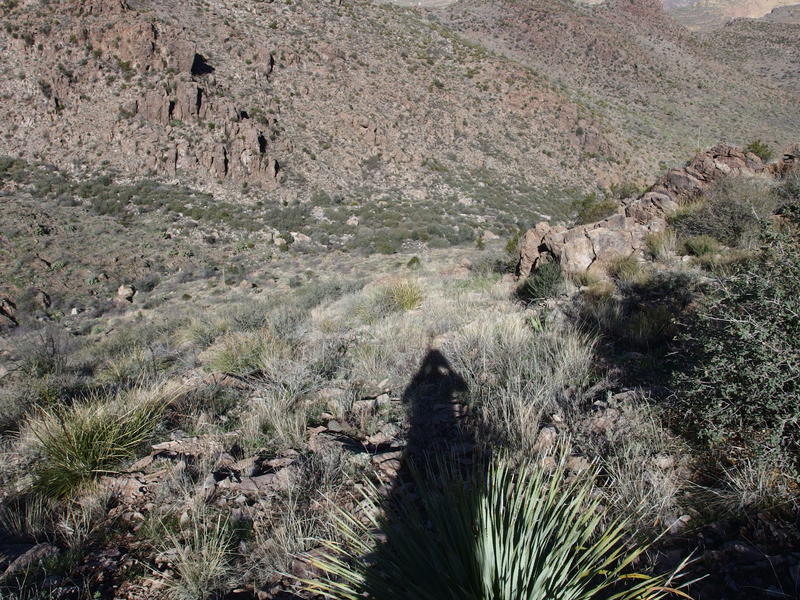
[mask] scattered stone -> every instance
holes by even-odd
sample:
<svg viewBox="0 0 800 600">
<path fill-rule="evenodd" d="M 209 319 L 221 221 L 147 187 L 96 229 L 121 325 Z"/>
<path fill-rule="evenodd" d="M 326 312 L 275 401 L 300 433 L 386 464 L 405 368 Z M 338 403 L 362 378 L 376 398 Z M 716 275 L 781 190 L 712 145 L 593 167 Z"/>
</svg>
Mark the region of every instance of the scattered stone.
<svg viewBox="0 0 800 600">
<path fill-rule="evenodd" d="M 117 299 L 127 302 L 132 302 L 137 292 L 134 286 L 124 284 L 120 285 L 117 291 Z"/>
<path fill-rule="evenodd" d="M 534 447 L 534 451 L 540 453 L 546 452 L 555 446 L 558 436 L 558 432 L 556 428 L 552 426 L 545 426 L 539 432 Z"/>
<path fill-rule="evenodd" d="M 2 579 L 8 576 L 26 569 L 30 566 L 52 556 L 58 554 L 58 549 L 54 546 L 48 543 L 39 543 L 31 548 L 11 562 L 0 579 Z"/>
</svg>

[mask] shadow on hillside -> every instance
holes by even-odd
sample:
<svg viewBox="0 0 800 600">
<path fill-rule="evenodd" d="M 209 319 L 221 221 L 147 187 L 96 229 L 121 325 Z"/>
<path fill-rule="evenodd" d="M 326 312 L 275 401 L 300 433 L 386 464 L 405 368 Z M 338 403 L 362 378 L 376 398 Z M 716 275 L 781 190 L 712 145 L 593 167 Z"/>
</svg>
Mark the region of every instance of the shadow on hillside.
<svg viewBox="0 0 800 600">
<path fill-rule="evenodd" d="M 425 596 L 445 599 L 465 597 L 463 584 L 476 578 L 468 576 L 464 569 L 477 569 L 477 549 L 469 546 L 475 541 L 472 527 L 478 507 L 469 505 L 475 496 L 464 492 L 476 484 L 482 462 L 477 454 L 476 434 L 458 399 L 469 390 L 467 384 L 438 349 L 429 349 L 403 396 L 409 415 L 409 428 L 406 448 L 399 472 L 384 504 L 386 518 L 382 528 L 385 540 L 376 551 L 373 564 L 366 574 L 365 589 L 370 597 L 381 597 L 414 598 L 414 582 L 425 582 Z M 456 539 L 465 541 L 456 556 L 447 540 L 453 538 L 453 531 L 460 526 L 466 526 L 469 534 Z M 394 565 L 405 565 L 404 569 L 396 569 Z M 398 584 L 404 586 L 402 591 L 397 589 Z"/>
</svg>

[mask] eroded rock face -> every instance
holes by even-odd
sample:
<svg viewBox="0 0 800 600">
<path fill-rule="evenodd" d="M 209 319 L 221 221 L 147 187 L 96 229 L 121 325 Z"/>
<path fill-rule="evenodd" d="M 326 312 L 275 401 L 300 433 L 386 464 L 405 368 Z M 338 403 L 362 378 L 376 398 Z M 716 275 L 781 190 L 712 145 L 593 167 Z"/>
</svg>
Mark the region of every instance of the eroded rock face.
<svg viewBox="0 0 800 600">
<path fill-rule="evenodd" d="M 559 261 L 565 273 L 574 274 L 589 271 L 602 273 L 608 264 L 618 258 L 643 253 L 647 234 L 663 231 L 667 224 L 667 218 L 681 203 L 699 196 L 719 180 L 728 176 L 781 176 L 800 163 L 800 145 L 789 149 L 778 163 L 766 165 L 758 156 L 725 144 L 721 144 L 708 151 L 698 154 L 685 166 L 679 169 L 672 169 L 640 197 L 623 203 L 618 212 L 601 221 L 568 229 L 542 222 L 526 232 L 521 242 L 517 274 L 524 278 L 544 262 Z"/>
</svg>

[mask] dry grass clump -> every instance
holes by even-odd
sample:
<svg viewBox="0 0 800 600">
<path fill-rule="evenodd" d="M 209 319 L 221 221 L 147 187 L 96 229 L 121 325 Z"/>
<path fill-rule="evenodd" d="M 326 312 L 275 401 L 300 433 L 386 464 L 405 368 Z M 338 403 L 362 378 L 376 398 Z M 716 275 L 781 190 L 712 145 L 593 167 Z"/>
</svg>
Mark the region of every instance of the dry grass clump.
<svg viewBox="0 0 800 600">
<path fill-rule="evenodd" d="M 634 282 L 642 275 L 642 266 L 638 259 L 633 255 L 619 257 L 610 262 L 607 267 L 607 274 L 617 281 L 624 283 Z"/>
<path fill-rule="evenodd" d="M 798 506 L 797 487 L 800 483 L 800 475 L 785 457 L 776 457 L 768 455 L 751 459 L 746 459 L 723 470 L 718 482 L 714 487 L 705 487 L 701 489 L 701 496 L 712 510 L 735 515 L 759 513 L 780 514 L 792 517 Z"/>
<path fill-rule="evenodd" d="M 189 325 L 179 332 L 179 337 L 180 341 L 193 347 L 202 350 L 213 344 L 216 340 L 230 329 L 230 325 L 227 321 L 214 319 L 210 320 L 207 317 L 203 318 L 198 317 L 192 320 Z"/>
<path fill-rule="evenodd" d="M 638 398 L 617 407 L 620 416 L 618 422 L 604 430 L 599 438 L 594 436 L 589 446 L 602 458 L 602 466 L 609 479 L 604 490 L 610 501 L 610 507 L 614 514 L 626 517 L 637 533 L 658 535 L 680 515 L 678 504 L 686 483 L 686 476 L 677 457 L 683 454 L 685 447 L 665 429 L 656 408 L 644 399 Z"/>
<path fill-rule="evenodd" d="M 290 348 L 286 342 L 276 336 L 271 329 L 265 328 L 250 332 L 233 332 L 225 334 L 204 352 L 200 356 L 200 361 L 210 370 L 240 376 L 252 376 L 262 371 L 275 368 L 276 362 L 286 358 L 290 353 Z"/>
<path fill-rule="evenodd" d="M 702 257 L 717 253 L 721 250 L 721 244 L 713 237 L 709 235 L 696 235 L 683 240 L 682 245 L 685 253 L 698 257 Z"/>
<path fill-rule="evenodd" d="M 230 522 L 220 514 L 214 514 L 207 509 L 198 509 L 191 517 L 188 528 L 178 533 L 166 530 L 167 545 L 165 549 L 171 552 L 174 574 L 166 579 L 170 595 L 177 600 L 204 600 L 215 597 L 228 586 L 228 577 L 231 572 L 231 561 L 233 554 L 233 532 Z"/>
<path fill-rule="evenodd" d="M 566 325 L 547 325 L 537 332 L 525 320 L 523 314 L 510 314 L 491 321 L 484 321 L 467 328 L 445 347 L 445 353 L 451 360 L 455 369 L 467 382 L 470 400 L 479 410 L 485 425 L 502 442 L 521 452 L 531 452 L 535 444 L 539 421 L 542 415 L 557 412 L 567 416 L 576 412 L 581 392 L 591 380 L 594 339 Z M 568 388 L 575 390 L 574 395 L 567 397 L 563 392 Z"/>
<path fill-rule="evenodd" d="M 645 239 L 648 256 L 654 260 L 663 262 L 666 261 L 675 254 L 677 247 L 677 236 L 673 229 L 665 229 L 664 231 L 648 234 Z"/>
<path fill-rule="evenodd" d="M 421 286 L 416 282 L 408 280 L 400 280 L 371 293 L 361 298 L 354 308 L 355 314 L 366 324 L 373 324 L 393 313 L 411 311 L 421 307 L 424 296 Z"/>
</svg>

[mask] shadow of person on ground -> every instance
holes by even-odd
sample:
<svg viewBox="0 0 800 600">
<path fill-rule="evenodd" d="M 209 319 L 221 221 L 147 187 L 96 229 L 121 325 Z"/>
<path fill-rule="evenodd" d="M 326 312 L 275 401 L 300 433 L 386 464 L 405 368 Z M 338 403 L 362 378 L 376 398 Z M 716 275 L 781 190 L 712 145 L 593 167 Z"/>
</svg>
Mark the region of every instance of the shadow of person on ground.
<svg viewBox="0 0 800 600">
<path fill-rule="evenodd" d="M 479 568 L 474 526 L 478 509 L 473 491 L 479 480 L 481 462 L 475 433 L 463 400 L 468 390 L 467 382 L 453 368 L 440 350 L 429 348 L 402 397 L 410 416 L 406 447 L 399 471 L 383 505 L 385 516 L 382 526 L 383 543 L 379 545 L 365 575 L 364 588 L 370 598 L 416 599 L 423 598 L 451 599 L 477 597 L 476 590 L 465 589 L 465 585 L 480 579 L 474 575 Z"/>
</svg>

